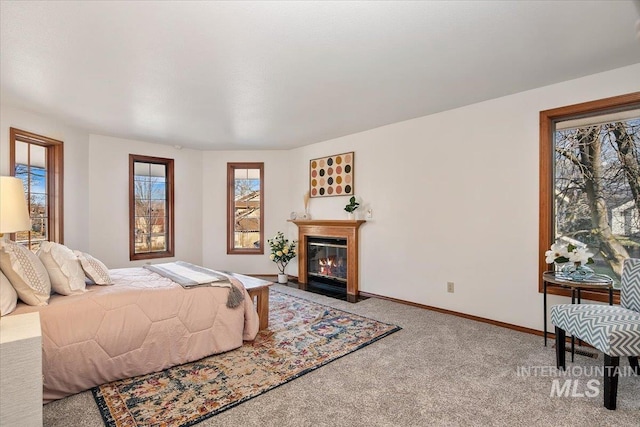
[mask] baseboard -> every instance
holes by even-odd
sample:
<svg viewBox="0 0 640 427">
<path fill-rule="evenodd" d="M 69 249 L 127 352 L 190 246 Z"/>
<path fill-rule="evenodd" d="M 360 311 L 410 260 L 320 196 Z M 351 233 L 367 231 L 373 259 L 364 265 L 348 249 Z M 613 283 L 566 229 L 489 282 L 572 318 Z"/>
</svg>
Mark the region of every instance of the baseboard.
<svg viewBox="0 0 640 427">
<path fill-rule="evenodd" d="M 375 298 L 392 301 L 398 303 L 438 312 L 464 318 L 489 324 L 505 328 L 543 337 L 543 331 L 541 331 L 495 320 L 441 308 L 399 299 L 366 292 L 359 291 L 359 295 L 364 297 Z M 277 278 L 277 274 L 246 274 L 249 276 L 272 277 Z M 548 331 L 547 336 L 549 340 L 555 340 L 555 334 Z M 289 275 L 290 280 L 297 281 L 297 276 Z"/>
<path fill-rule="evenodd" d="M 493 325 L 522 332 L 540 336 L 544 336 L 543 331 L 541 331 L 495 320 L 441 308 L 399 299 L 360 291 L 359 294 L 366 297 L 375 298 L 392 301 L 398 303 L 411 306 L 425 309 L 468 319 Z M 555 334 L 547 332 L 548 339 L 555 339 Z"/>
<path fill-rule="evenodd" d="M 541 331 L 512 324 L 482 317 L 440 308 L 417 303 L 385 296 L 364 292 L 359 292 L 359 295 L 364 297 L 375 298 L 392 301 L 398 303 L 425 309 L 451 315 L 510 329 L 543 337 L 544 333 Z M 597 358 L 597 354 L 587 353 L 587 351 L 576 349 L 576 354 L 579 354 L 594 358 Z M 547 332 L 547 338 L 550 343 L 555 343 L 555 334 L 552 332 Z M 566 344 L 565 350 L 570 352 L 571 336 L 565 338 Z M 589 349 L 595 349 L 589 344 L 583 341 L 582 347 Z"/>
</svg>

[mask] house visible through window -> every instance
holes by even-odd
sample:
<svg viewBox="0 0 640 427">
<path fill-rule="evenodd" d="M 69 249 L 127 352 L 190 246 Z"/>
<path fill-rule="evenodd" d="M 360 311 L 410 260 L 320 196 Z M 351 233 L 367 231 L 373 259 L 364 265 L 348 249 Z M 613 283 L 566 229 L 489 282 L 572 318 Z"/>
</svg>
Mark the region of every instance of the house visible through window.
<svg viewBox="0 0 640 427">
<path fill-rule="evenodd" d="M 173 159 L 168 159 L 146 156 L 130 155 L 130 260 L 170 257 L 174 256 L 174 238 L 173 199 L 174 189 L 173 170 L 174 166 Z"/>
<path fill-rule="evenodd" d="M 541 112 L 541 206 L 540 249 L 541 255 L 554 242 L 583 247 L 594 254 L 592 267 L 596 273 L 607 274 L 619 283 L 624 259 L 640 256 L 640 93 Z M 541 262 L 541 270 L 546 269 L 543 258 Z"/>
<path fill-rule="evenodd" d="M 264 163 L 228 163 L 227 179 L 228 191 L 228 212 L 227 219 L 228 227 L 227 254 L 264 254 L 263 229 L 263 206 L 264 194 L 263 189 L 264 181 L 263 177 L 264 169 Z"/>
<path fill-rule="evenodd" d="M 12 239 L 19 243 L 23 244 L 33 251 L 37 250 L 43 241 L 63 242 L 63 191 L 62 187 L 63 179 L 63 142 L 14 128 L 10 128 L 10 166 L 12 175 L 22 179 L 31 219 L 31 229 L 15 233 Z"/>
</svg>

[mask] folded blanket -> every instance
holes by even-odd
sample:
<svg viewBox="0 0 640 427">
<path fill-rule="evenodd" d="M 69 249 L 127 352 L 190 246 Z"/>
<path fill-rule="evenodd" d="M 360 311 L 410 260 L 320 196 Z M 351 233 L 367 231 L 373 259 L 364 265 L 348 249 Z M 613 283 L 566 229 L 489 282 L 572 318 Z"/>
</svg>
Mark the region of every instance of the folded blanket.
<svg viewBox="0 0 640 427">
<path fill-rule="evenodd" d="M 216 271 L 182 261 L 174 262 L 150 265 L 145 265 L 144 268 L 148 269 L 179 284 L 187 289 L 198 286 L 212 286 L 229 288 L 229 294 L 226 306 L 232 308 L 238 307 L 244 299 L 244 293 L 232 284 L 228 276 Z"/>
</svg>

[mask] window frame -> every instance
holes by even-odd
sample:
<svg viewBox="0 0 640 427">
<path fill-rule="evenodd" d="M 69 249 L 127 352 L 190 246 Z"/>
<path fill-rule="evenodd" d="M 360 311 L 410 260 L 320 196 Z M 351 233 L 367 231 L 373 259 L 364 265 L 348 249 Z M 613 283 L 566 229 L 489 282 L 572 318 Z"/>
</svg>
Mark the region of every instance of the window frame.
<svg viewBox="0 0 640 427">
<path fill-rule="evenodd" d="M 555 186 L 554 161 L 554 131 L 556 123 L 571 119 L 601 115 L 609 112 L 640 107 L 640 91 L 623 95 L 546 110 L 540 112 L 540 143 L 539 220 L 539 251 L 538 290 L 541 294 L 544 290 L 544 284 L 542 278 L 543 272 L 548 270 L 544 255 L 554 240 L 554 190 Z M 582 291 L 581 298 L 597 301 L 608 302 L 608 291 L 593 290 L 595 291 Z M 571 296 L 571 290 L 550 286 L 547 290 L 548 294 Z M 614 290 L 614 302 L 619 303 L 619 290 Z"/>
<path fill-rule="evenodd" d="M 156 157 L 143 155 L 129 154 L 129 241 L 130 261 L 143 260 L 172 257 L 175 257 L 175 236 L 174 232 L 175 228 L 174 207 L 174 159 Z M 135 162 L 164 165 L 166 168 L 166 192 L 167 220 L 165 226 L 169 229 L 165 231 L 167 239 L 167 250 L 154 252 L 136 253 L 135 248 Z"/>
<path fill-rule="evenodd" d="M 47 213 L 48 241 L 64 244 L 64 214 L 63 148 L 63 141 L 58 140 L 19 129 L 10 127 L 10 175 L 15 177 L 16 159 L 16 141 L 40 146 L 46 148 L 47 198 Z M 15 233 L 11 233 L 11 239 L 15 239 Z M 29 247 L 31 242 L 29 238 Z"/>
<path fill-rule="evenodd" d="M 264 167 L 264 162 L 229 162 L 227 165 L 227 254 L 244 255 L 260 255 L 264 254 Z M 235 169 L 259 169 L 260 173 L 260 230 L 259 234 L 260 238 L 260 248 L 235 248 L 235 229 L 234 225 L 235 215 Z"/>
</svg>

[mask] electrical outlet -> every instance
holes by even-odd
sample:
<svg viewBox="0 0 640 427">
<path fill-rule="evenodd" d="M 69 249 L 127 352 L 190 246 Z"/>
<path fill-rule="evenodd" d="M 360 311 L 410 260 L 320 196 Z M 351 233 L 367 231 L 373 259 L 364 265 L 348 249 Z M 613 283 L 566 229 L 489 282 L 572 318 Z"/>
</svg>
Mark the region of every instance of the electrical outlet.
<svg viewBox="0 0 640 427">
<path fill-rule="evenodd" d="M 366 213 L 366 218 L 368 219 L 372 219 L 373 217 L 372 209 L 370 208 L 369 208 Z"/>
<path fill-rule="evenodd" d="M 454 293 L 454 282 L 447 282 L 447 292 L 452 293 Z"/>
</svg>

